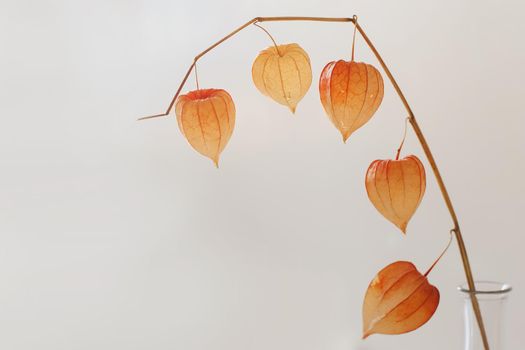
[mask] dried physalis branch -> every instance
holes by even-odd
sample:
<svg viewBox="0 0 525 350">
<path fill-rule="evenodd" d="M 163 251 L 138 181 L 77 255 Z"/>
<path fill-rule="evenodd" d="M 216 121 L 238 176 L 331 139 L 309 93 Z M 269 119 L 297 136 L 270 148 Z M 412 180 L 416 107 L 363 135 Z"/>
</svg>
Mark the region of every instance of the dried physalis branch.
<svg viewBox="0 0 525 350">
<path fill-rule="evenodd" d="M 298 102 L 304 97 L 311 85 L 312 79 L 312 74 L 310 60 L 308 54 L 297 44 L 277 45 L 269 33 L 263 28 L 257 25 L 267 33 L 275 45 L 262 51 L 255 60 L 252 66 L 252 78 L 258 90 L 278 103 L 287 106 L 294 114 Z"/>
<path fill-rule="evenodd" d="M 426 273 L 422 275 L 411 262 L 399 261 L 391 264 L 382 269 L 370 283 L 365 296 L 363 306 L 363 339 L 372 334 L 401 334 L 415 330 L 427 322 L 432 316 L 438 307 L 440 296 L 438 289 L 427 281 L 428 275 L 447 250 L 452 240 L 452 234 L 446 248 L 431 266 Z"/>
<path fill-rule="evenodd" d="M 219 89 L 199 89 L 178 97 L 176 104 L 176 112 L 178 124 L 181 131 L 193 148 L 203 155 L 213 160 L 213 161 L 218 168 L 219 157 L 231 137 L 235 123 L 235 106 L 231 97 L 225 90 Z"/>
<path fill-rule="evenodd" d="M 223 90 L 199 90 L 197 78 L 197 90 L 178 97 L 200 58 L 247 27 L 264 22 L 284 21 L 351 22 L 355 24 L 351 61 L 340 60 L 328 63 L 323 70 L 319 82 L 320 99 L 329 118 L 341 133 L 344 141 L 371 118 L 381 104 L 384 92 L 383 79 L 378 70 L 370 64 L 354 62 L 355 37 L 358 30 L 372 52 L 378 60 L 410 116 L 410 122 L 425 152 L 455 225 L 454 229 L 466 276 L 472 289 L 474 281 L 462 235 L 446 188 L 428 145 L 408 102 L 378 51 L 357 22 L 357 18 L 283 16 L 279 17 L 256 17 L 237 28 L 195 56 L 166 111 L 138 119 L 143 120 L 169 116 L 175 106 L 179 127 L 192 147 L 218 164 L 220 154 L 225 147 L 233 131 L 235 120 L 235 106 L 229 94 Z M 428 272 L 422 276 L 410 262 L 396 262 L 381 270 L 368 288 L 363 308 L 364 338 L 374 333 L 397 334 L 416 329 L 429 319 L 437 307 L 439 296 L 437 289 L 429 284 L 426 278 Z M 404 232 L 410 218 L 418 207 L 425 190 L 425 170 L 417 157 L 409 156 L 400 160 L 398 155 L 395 160 L 376 160 L 369 167 L 366 177 L 366 186 L 369 198 L 377 209 Z M 296 44 L 278 46 L 272 38 L 274 45 L 260 53 L 253 64 L 252 76 L 256 86 L 264 94 L 294 111 L 298 103 L 310 87 L 312 78 L 310 60 L 306 52 Z M 489 348 L 480 308 L 475 294 L 472 294 L 472 304 L 485 349 Z"/>
<path fill-rule="evenodd" d="M 406 233 L 406 228 L 409 221 L 415 212 L 423 197 L 426 186 L 426 177 L 424 167 L 420 160 L 414 155 L 410 155 L 402 159 L 390 160 L 376 160 L 371 163 L 367 171 L 365 182 L 367 193 L 370 200 L 377 210 L 386 218 L 400 228 L 403 233 Z"/>
</svg>

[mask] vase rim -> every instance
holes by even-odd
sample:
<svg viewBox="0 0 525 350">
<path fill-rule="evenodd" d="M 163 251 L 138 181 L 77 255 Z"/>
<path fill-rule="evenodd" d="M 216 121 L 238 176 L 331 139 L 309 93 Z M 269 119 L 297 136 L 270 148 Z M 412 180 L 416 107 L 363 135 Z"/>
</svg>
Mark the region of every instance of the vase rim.
<svg viewBox="0 0 525 350">
<path fill-rule="evenodd" d="M 487 294 L 497 295 L 509 293 L 512 289 L 512 286 L 506 283 L 497 282 L 493 281 L 475 281 L 476 290 L 473 294 Z M 472 293 L 469 288 L 467 282 L 458 286 L 457 289 L 461 292 L 468 294 L 472 294 Z"/>
</svg>

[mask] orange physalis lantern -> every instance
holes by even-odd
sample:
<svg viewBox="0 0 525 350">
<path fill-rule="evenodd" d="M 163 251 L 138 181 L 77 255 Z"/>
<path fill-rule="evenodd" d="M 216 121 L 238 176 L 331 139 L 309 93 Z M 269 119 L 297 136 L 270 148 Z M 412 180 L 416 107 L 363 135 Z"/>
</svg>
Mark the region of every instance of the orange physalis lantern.
<svg viewBox="0 0 525 350">
<path fill-rule="evenodd" d="M 320 96 L 322 104 L 326 113 L 332 122 L 342 134 L 344 143 L 352 133 L 363 125 L 371 118 L 378 108 L 382 101 L 384 89 L 382 77 L 378 70 L 369 64 L 350 61 L 339 60 L 328 63 L 323 70 L 320 77 L 319 86 Z"/>
<path fill-rule="evenodd" d="M 369 167 L 366 174 L 365 184 L 369 199 L 380 213 L 386 218 L 400 228 L 403 233 L 405 233 L 408 222 L 416 210 L 420 203 L 424 194 L 426 186 L 426 177 L 424 167 L 420 160 L 415 155 L 411 155 L 399 160 L 375 160 Z"/>
<path fill-rule="evenodd" d="M 293 43 L 291 44 L 273 46 L 266 49 L 259 54 L 252 65 L 252 78 L 258 90 L 278 103 L 287 106 L 294 113 L 298 103 L 304 96 L 310 87 L 312 79 L 312 74 L 309 56 L 298 44 Z"/>
<path fill-rule="evenodd" d="M 438 289 L 427 281 L 427 273 L 423 276 L 411 262 L 399 261 L 384 267 L 371 282 L 366 293 L 363 305 L 363 339 L 374 333 L 381 334 L 401 334 L 415 330 L 427 322 L 432 316 L 438 307 L 440 296 Z"/>
<path fill-rule="evenodd" d="M 231 97 L 225 90 L 219 89 L 199 89 L 178 97 L 176 105 L 176 112 L 178 124 L 181 131 L 193 148 L 203 155 L 213 160 L 213 161 L 218 168 L 219 157 L 229 140 L 233 131 L 235 123 L 235 106 Z"/>
</svg>

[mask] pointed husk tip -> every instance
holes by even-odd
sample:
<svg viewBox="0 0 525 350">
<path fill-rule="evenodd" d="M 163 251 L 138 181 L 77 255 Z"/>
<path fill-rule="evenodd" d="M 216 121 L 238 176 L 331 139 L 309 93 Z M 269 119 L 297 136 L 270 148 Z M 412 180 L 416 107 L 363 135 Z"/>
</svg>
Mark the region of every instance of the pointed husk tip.
<svg viewBox="0 0 525 350">
<path fill-rule="evenodd" d="M 215 157 L 217 158 L 212 158 L 212 160 L 214 164 L 217 169 L 219 168 L 219 157 Z"/>
<path fill-rule="evenodd" d="M 351 132 L 345 131 L 341 131 L 342 139 L 344 144 L 346 144 L 347 141 L 351 134 Z"/>
</svg>

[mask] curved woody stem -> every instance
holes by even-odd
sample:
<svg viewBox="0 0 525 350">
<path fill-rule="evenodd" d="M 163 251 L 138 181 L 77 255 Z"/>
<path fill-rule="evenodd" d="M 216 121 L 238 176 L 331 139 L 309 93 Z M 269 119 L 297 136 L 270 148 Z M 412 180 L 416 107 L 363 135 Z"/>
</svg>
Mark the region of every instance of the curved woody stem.
<svg viewBox="0 0 525 350">
<path fill-rule="evenodd" d="M 349 22 L 353 23 L 379 62 L 393 86 L 402 102 L 408 114 L 408 119 L 421 145 L 433 172 L 454 225 L 451 230 L 456 238 L 471 296 L 472 307 L 479 327 L 485 350 L 489 350 L 489 345 L 477 297 L 475 293 L 475 287 L 473 275 L 464 241 L 461 232 L 458 219 L 454 209 L 449 195 L 433 155 L 413 112 L 401 89 L 381 56 L 373 44 L 357 21 L 356 16 L 352 17 L 339 18 L 323 17 L 306 17 L 287 16 L 283 17 L 256 17 L 236 29 L 197 55 L 190 66 L 170 103 L 165 113 L 150 116 L 141 118 L 139 120 L 150 119 L 169 115 L 177 99 L 191 72 L 200 58 L 213 49 L 239 32 L 249 26 L 260 22 L 283 21 L 304 21 L 327 22 Z"/>
</svg>

